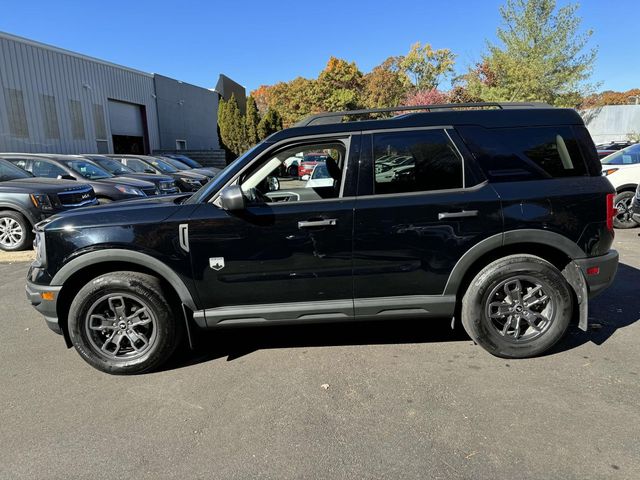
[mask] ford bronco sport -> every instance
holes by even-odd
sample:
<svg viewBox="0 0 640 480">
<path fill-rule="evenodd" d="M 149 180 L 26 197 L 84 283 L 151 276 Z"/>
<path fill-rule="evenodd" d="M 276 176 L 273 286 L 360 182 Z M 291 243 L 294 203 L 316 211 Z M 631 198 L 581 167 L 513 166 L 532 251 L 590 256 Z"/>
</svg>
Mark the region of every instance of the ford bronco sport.
<svg viewBox="0 0 640 480">
<path fill-rule="evenodd" d="M 36 230 L 37 257 L 28 274 L 27 296 L 51 327 L 91 365 L 108 373 L 138 373 L 155 369 L 172 354 L 183 333 L 192 341 L 195 330 L 253 325 L 415 317 L 459 319 L 472 339 L 494 355 L 513 359 L 541 355 L 561 339 L 572 319 L 586 330 L 588 299 L 610 285 L 617 269 L 618 253 L 611 249 L 613 238 L 614 190 L 602 173 L 595 147 L 577 112 L 535 104 L 473 104 L 414 107 L 320 114 L 274 134 L 243 155 L 192 196 L 144 199 L 69 213 L 39 224 Z M 270 181 L 286 158 L 322 151 L 333 184 L 311 188 L 292 178 Z M 379 117 L 388 112 L 391 118 L 365 119 L 372 113 Z"/>
</svg>

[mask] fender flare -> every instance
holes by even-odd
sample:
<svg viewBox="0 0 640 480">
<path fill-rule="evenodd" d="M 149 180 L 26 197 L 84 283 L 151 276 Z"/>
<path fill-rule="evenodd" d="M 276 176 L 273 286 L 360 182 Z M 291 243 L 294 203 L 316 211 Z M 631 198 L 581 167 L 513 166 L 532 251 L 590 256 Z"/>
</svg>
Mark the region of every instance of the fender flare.
<svg viewBox="0 0 640 480">
<path fill-rule="evenodd" d="M 451 273 L 444 290 L 443 295 L 455 295 L 462 281 L 468 270 L 479 258 L 495 249 L 505 246 L 521 243 L 535 243 L 547 246 L 550 245 L 566 254 L 571 259 L 582 258 L 586 256 L 585 252 L 573 242 L 567 238 L 557 233 L 546 230 L 530 229 L 522 229 L 520 230 L 513 230 L 493 235 L 481 241 L 469 250 L 458 260 Z"/>
<path fill-rule="evenodd" d="M 639 185 L 631 183 L 627 183 L 629 184 L 624 184 L 617 187 L 616 190 L 616 194 L 618 194 L 624 191 L 635 191 Z"/>
<path fill-rule="evenodd" d="M 0 205 L 0 210 L 5 210 L 7 209 L 16 211 L 24 216 L 28 220 L 32 227 L 38 222 L 34 217 L 33 214 L 23 207 L 17 204 L 11 203 L 2 202 Z"/>
<path fill-rule="evenodd" d="M 110 262 L 122 262 L 135 264 L 151 270 L 163 279 L 167 280 L 176 291 L 181 301 L 185 306 L 194 311 L 197 309 L 191 293 L 183 281 L 174 270 L 161 261 L 147 254 L 136 251 L 121 249 L 105 249 L 84 254 L 72 260 L 63 266 L 54 276 L 51 282 L 53 286 L 62 285 L 74 274 L 90 266 Z"/>
</svg>

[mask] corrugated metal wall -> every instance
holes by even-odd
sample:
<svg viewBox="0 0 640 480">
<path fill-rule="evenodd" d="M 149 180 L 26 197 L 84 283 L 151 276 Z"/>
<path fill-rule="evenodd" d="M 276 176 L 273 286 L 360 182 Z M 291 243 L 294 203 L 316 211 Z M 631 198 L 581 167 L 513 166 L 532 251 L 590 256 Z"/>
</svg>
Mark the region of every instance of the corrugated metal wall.
<svg viewBox="0 0 640 480">
<path fill-rule="evenodd" d="M 97 140 L 104 140 L 105 129 L 110 151 L 112 151 L 110 126 L 108 118 L 107 101 L 111 99 L 145 106 L 149 145 L 151 150 L 159 148 L 159 137 L 156 104 L 154 96 L 154 83 L 152 75 L 93 59 L 52 47 L 45 46 L 0 32 L 0 151 L 29 152 L 87 153 L 98 152 Z M 96 116 L 100 111 L 104 117 L 104 125 Z"/>
<path fill-rule="evenodd" d="M 580 112 L 591 135 L 595 143 L 605 143 L 613 141 L 624 141 L 628 140 L 629 135 L 635 135 L 640 134 L 640 105 L 612 105 L 588 109 Z"/>
</svg>

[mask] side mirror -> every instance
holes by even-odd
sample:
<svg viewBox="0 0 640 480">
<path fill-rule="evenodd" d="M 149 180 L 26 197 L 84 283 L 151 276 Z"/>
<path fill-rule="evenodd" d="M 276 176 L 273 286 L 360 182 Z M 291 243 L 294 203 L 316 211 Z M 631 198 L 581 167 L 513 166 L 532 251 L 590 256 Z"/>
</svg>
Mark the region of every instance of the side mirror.
<svg viewBox="0 0 640 480">
<path fill-rule="evenodd" d="M 245 199 L 244 195 L 240 186 L 236 185 L 230 185 L 222 190 L 220 195 L 220 199 L 222 207 L 226 210 L 231 211 L 237 211 L 245 209 Z"/>
<path fill-rule="evenodd" d="M 273 176 L 268 176 L 267 179 L 268 191 L 278 191 L 280 188 L 280 184 L 278 178 Z"/>
<path fill-rule="evenodd" d="M 59 175 L 58 174 L 57 179 L 72 180 L 76 180 L 76 178 L 71 175 L 67 174 L 62 174 L 64 175 Z"/>
</svg>

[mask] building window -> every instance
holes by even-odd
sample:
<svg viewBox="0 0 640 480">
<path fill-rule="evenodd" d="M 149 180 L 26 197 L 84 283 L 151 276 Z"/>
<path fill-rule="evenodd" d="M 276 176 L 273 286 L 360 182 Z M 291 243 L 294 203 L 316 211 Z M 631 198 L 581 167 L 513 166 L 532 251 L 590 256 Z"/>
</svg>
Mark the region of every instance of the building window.
<svg viewBox="0 0 640 480">
<path fill-rule="evenodd" d="M 93 104 L 93 117 L 94 121 L 95 135 L 97 140 L 107 140 L 107 135 L 105 118 L 104 109 L 103 105 L 99 104 Z"/>
<path fill-rule="evenodd" d="M 49 139 L 60 139 L 60 135 L 55 98 L 54 96 L 43 94 L 41 94 L 41 105 L 43 116 L 45 138 Z"/>
<path fill-rule="evenodd" d="M 187 148 L 187 144 L 186 140 L 176 140 L 176 150 L 180 151 L 181 150 L 186 150 Z"/>
<path fill-rule="evenodd" d="M 23 95 L 22 90 L 10 88 L 5 88 L 5 95 L 10 134 L 15 137 L 28 138 L 29 134 Z"/>
<path fill-rule="evenodd" d="M 70 115 L 72 134 L 72 138 L 76 140 L 85 140 L 84 120 L 83 118 L 81 102 L 77 100 L 69 100 L 69 105 Z"/>
</svg>

